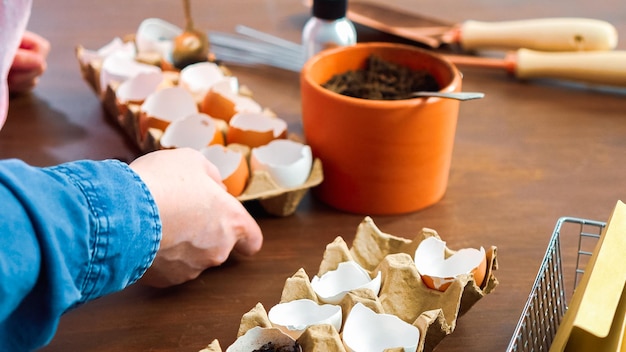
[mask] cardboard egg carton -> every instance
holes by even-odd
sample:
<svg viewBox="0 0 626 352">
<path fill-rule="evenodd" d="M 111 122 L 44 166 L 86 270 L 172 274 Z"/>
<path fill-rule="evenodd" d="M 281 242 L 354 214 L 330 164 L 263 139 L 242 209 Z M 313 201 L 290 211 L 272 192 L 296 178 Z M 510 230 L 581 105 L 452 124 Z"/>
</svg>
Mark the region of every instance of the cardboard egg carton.
<svg viewBox="0 0 626 352">
<path fill-rule="evenodd" d="M 336 269 L 341 262 L 354 260 L 370 273 L 382 272 L 382 285 L 378 295 L 368 289 L 359 289 L 349 292 L 341 302 L 344 324 L 348 313 L 353 306 L 360 302 L 377 313 L 393 314 L 404 321 L 415 326 L 421 333 L 417 347 L 417 352 L 432 351 L 447 336 L 455 330 L 457 319 L 465 313 L 480 299 L 494 290 L 499 283 L 493 272 L 497 269 L 497 247 L 491 247 L 486 252 L 487 265 L 483 283 L 476 283 L 472 274 L 459 275 L 445 291 L 434 290 L 425 285 L 415 266 L 413 255 L 422 240 L 434 236 L 439 238 L 437 232 L 431 229 L 424 229 L 412 239 L 397 237 L 380 231 L 371 218 L 366 217 L 359 226 L 351 249 L 340 236 L 327 246 L 317 276 Z M 303 352 L 327 351 L 332 352 L 345 352 L 346 348 L 342 340 L 342 333 L 329 324 L 310 325 L 296 341 L 302 348 Z M 302 267 L 291 277 L 286 280 L 279 303 L 288 302 L 299 299 L 309 299 L 321 304 L 312 286 L 308 275 Z M 244 336 L 246 332 L 255 327 L 273 329 L 264 306 L 260 303 L 243 315 L 237 334 L 238 338 Z M 217 352 L 222 351 L 219 341 L 213 340 L 202 352 Z M 456 253 L 446 247 L 446 258 Z M 386 351 L 402 351 L 402 348 L 393 348 Z"/>
<path fill-rule="evenodd" d="M 100 86 L 101 61 L 95 60 L 84 62 L 85 49 L 79 45 L 76 49 L 76 55 L 79 62 L 82 76 L 100 100 L 108 118 L 114 125 L 118 126 L 130 141 L 138 148 L 141 153 L 147 153 L 162 149 L 160 141 L 164 131 L 156 128 L 149 128 L 146 133 L 140 133 L 139 119 L 140 105 L 135 103 L 120 104 L 116 96 L 116 89 L 119 84 L 112 83 L 105 87 Z M 322 162 L 316 158 L 313 163 L 309 178 L 300 186 L 287 189 L 278 186 L 266 171 L 255 171 L 251 173 L 248 183 L 243 193 L 237 197 L 241 202 L 252 201 L 258 201 L 267 213 L 278 216 L 287 216 L 293 214 L 304 196 L 309 189 L 321 183 L 323 179 Z M 177 84 L 178 78 L 178 72 L 169 67 L 162 67 L 165 77 L 173 85 Z M 242 85 L 239 93 L 251 96 L 252 94 L 248 88 Z M 230 75 L 230 71 L 224 66 L 220 65 L 225 74 Z M 227 126 L 222 127 L 224 133 Z M 290 138 L 297 139 L 294 135 Z M 271 110 L 266 112 L 271 114 Z"/>
</svg>

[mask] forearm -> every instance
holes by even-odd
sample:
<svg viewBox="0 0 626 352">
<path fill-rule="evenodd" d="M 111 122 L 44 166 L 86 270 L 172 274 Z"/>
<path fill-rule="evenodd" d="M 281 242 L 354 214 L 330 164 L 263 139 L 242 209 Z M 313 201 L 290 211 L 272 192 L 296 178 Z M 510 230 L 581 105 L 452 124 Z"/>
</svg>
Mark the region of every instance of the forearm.
<svg viewBox="0 0 626 352">
<path fill-rule="evenodd" d="M 12 160 L 0 162 L 0 268 L 0 350 L 27 349 L 45 344 L 53 335 L 61 315 L 74 306 L 109 293 L 121 290 L 141 277 L 154 258 L 160 241 L 161 225 L 157 208 L 147 188 L 127 165 L 115 161 L 95 162 L 77 162 L 44 169 L 30 167 L 21 162 Z M 1 346 L 4 342 L 17 345 Z"/>
</svg>

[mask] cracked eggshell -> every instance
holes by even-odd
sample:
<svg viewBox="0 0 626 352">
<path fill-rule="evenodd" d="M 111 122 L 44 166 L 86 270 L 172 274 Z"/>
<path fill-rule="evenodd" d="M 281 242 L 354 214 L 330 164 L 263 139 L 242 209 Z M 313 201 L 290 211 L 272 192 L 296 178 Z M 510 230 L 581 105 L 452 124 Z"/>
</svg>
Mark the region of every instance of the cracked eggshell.
<svg viewBox="0 0 626 352">
<path fill-rule="evenodd" d="M 246 145 L 252 148 L 255 148 L 267 144 L 273 140 L 286 137 L 287 131 L 287 123 L 282 119 L 264 114 L 261 112 L 241 112 L 234 115 L 230 121 L 227 136 L 227 143 L 237 143 Z"/>
<path fill-rule="evenodd" d="M 181 70 L 179 78 L 179 85 L 188 90 L 194 95 L 203 97 L 213 85 L 219 82 L 224 81 L 226 77 L 220 67 L 216 64 L 212 62 L 199 62 L 187 66 Z"/>
<path fill-rule="evenodd" d="M 182 29 L 168 22 L 158 18 L 148 18 L 141 22 L 137 30 L 135 38 L 135 42 L 139 53 L 156 53 L 169 62 L 172 62 L 173 39 L 182 33 Z"/>
<path fill-rule="evenodd" d="M 394 315 L 376 313 L 361 303 L 357 303 L 350 311 L 346 320 L 343 330 L 343 340 L 345 345 L 349 351 L 368 352 L 381 351 L 392 348 L 402 348 L 407 352 L 415 352 L 419 343 L 420 333 L 416 327 L 403 321 Z"/>
<path fill-rule="evenodd" d="M 283 348 L 290 351 L 294 350 L 301 351 L 301 347 L 297 345 L 295 340 L 277 328 L 271 328 L 253 327 L 244 334 L 236 339 L 234 343 L 227 348 L 225 352 L 248 352 L 261 349 L 266 344 L 271 343 L 276 349 Z"/>
<path fill-rule="evenodd" d="M 213 118 L 203 113 L 195 113 L 174 121 L 167 126 L 160 140 L 161 146 L 167 148 L 180 148 L 187 147 L 199 150 L 212 144 L 224 144 L 224 137 Z"/>
<path fill-rule="evenodd" d="M 202 149 L 200 151 L 204 156 L 218 168 L 222 181 L 225 185 L 228 192 L 235 197 L 240 195 L 245 188 L 250 176 L 248 165 L 243 153 L 223 146 L 223 145 L 216 144 Z"/>
<path fill-rule="evenodd" d="M 120 84 L 127 80 L 132 78 L 141 73 L 157 72 L 161 72 L 160 68 L 155 66 L 138 62 L 133 58 L 122 55 L 113 54 L 104 58 L 102 65 L 100 76 L 100 86 L 103 93 L 106 90 L 109 84 L 116 82 Z"/>
<path fill-rule="evenodd" d="M 159 86 L 163 83 L 164 77 L 163 73 L 159 71 L 147 72 L 140 73 L 133 77 L 121 83 L 116 90 L 116 96 L 119 104 L 124 104 L 129 103 L 140 104 L 151 94 L 156 91 Z"/>
<path fill-rule="evenodd" d="M 311 285 L 321 301 L 327 303 L 334 304 L 338 304 L 345 296 L 349 292 L 356 289 L 367 288 L 374 292 L 375 295 L 378 295 L 381 285 L 381 272 L 379 271 L 374 279 L 371 278 L 367 271 L 354 261 L 348 261 L 339 263 L 336 270 L 327 272 L 320 277 L 314 276 L 311 281 Z"/>
<path fill-rule="evenodd" d="M 261 113 L 263 110 L 262 106 L 249 96 L 239 94 L 239 89 L 238 80 L 234 77 L 227 77 L 222 80 L 213 84 L 204 97 L 200 105 L 200 110 L 205 113 L 209 114 L 210 116 L 230 122 L 233 116 L 239 112 L 246 112 Z"/>
<path fill-rule="evenodd" d="M 88 65 L 93 62 L 104 59 L 106 57 L 112 55 L 117 55 L 125 57 L 132 58 L 136 55 L 136 51 L 133 43 L 129 42 L 124 42 L 121 38 L 117 37 L 102 47 L 97 50 L 84 50 L 81 55 L 79 59 L 83 65 Z"/>
<path fill-rule="evenodd" d="M 328 304 L 320 305 L 313 300 L 305 299 L 299 299 L 292 301 L 278 304 L 271 308 L 268 313 L 268 317 L 273 326 L 280 329 L 294 339 L 299 338 L 306 328 L 313 325 L 326 324 L 332 324 L 338 332 L 341 328 L 342 322 L 342 310 L 340 306 Z"/>
<path fill-rule="evenodd" d="M 140 129 L 143 137 L 149 128 L 155 128 L 164 131 L 171 122 L 180 119 L 198 112 L 197 104 L 190 92 L 180 87 L 168 87 L 157 91 L 149 95 L 141 106 L 139 119 Z"/>
<path fill-rule="evenodd" d="M 446 258 L 446 242 L 434 237 L 430 237 L 423 240 L 416 249 L 414 259 L 417 269 L 426 285 L 430 288 L 438 290 L 443 292 L 459 275 L 469 274 L 473 275 L 476 285 L 480 286 L 484 280 L 486 273 L 486 256 L 484 248 L 477 249 L 471 248 L 461 249 Z"/>
<path fill-rule="evenodd" d="M 268 172 L 271 178 L 282 188 L 291 188 L 300 186 L 309 178 L 313 160 L 310 146 L 287 139 L 276 139 L 265 145 L 251 149 L 250 165 L 253 172 L 258 170 Z"/>
</svg>

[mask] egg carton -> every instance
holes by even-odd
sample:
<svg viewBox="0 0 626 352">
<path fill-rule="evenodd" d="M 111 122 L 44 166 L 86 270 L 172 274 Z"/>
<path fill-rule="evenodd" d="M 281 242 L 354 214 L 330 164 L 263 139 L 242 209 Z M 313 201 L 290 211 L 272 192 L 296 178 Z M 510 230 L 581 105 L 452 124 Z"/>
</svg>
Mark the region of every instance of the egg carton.
<svg viewBox="0 0 626 352">
<path fill-rule="evenodd" d="M 416 348 L 417 352 L 432 351 L 447 336 L 455 330 L 457 319 L 464 314 L 479 300 L 494 290 L 499 283 L 494 273 L 497 268 L 497 249 L 494 245 L 486 251 L 486 267 L 483 282 L 477 283 L 472 274 L 459 275 L 444 291 L 428 288 L 417 271 L 412 256 L 421 242 L 430 237 L 440 238 L 435 230 L 425 228 L 412 239 L 401 238 L 382 232 L 370 217 L 366 217 L 359 225 L 351 249 L 340 236 L 327 246 L 317 276 L 337 269 L 341 262 L 355 261 L 369 272 L 371 278 L 378 272 L 382 272 L 382 283 L 380 291 L 377 295 L 370 289 L 362 288 L 348 292 L 340 302 L 344 325 L 351 308 L 360 303 L 377 313 L 391 314 L 416 327 L 421 332 Z M 278 328 L 272 324 L 262 303 L 258 304 L 242 316 L 235 343 L 227 351 L 238 351 L 234 346 L 245 344 L 259 346 L 271 341 Z M 343 331 L 330 324 L 309 325 L 295 341 L 303 352 L 327 351 L 332 352 L 346 352 L 347 348 L 343 341 Z M 322 304 L 312 286 L 308 275 L 302 267 L 291 277 L 286 280 L 279 303 L 289 302 L 299 299 L 309 299 Z M 202 352 L 222 352 L 219 340 L 213 340 Z M 456 252 L 446 246 L 444 257 L 448 258 Z M 404 351 L 404 348 L 391 348 L 385 351 Z M 262 331 L 267 331 L 267 336 L 262 335 Z"/>
<path fill-rule="evenodd" d="M 144 154 L 164 148 L 159 144 L 164 131 L 156 128 L 149 128 L 146 133 L 140 133 L 139 116 L 140 104 L 130 103 L 119 104 L 116 95 L 116 89 L 119 83 L 112 82 L 106 87 L 100 87 L 101 60 L 95 60 L 85 61 L 85 55 L 86 49 L 79 45 L 76 49 L 76 56 L 80 66 L 80 70 L 83 78 L 101 101 L 107 117 L 114 125 L 118 126 L 128 139 Z M 267 213 L 278 216 L 287 216 L 293 214 L 308 190 L 322 182 L 323 178 L 322 162 L 315 157 L 308 179 L 300 186 L 286 189 L 279 186 L 266 171 L 252 171 L 244 192 L 237 197 L 241 202 L 258 201 Z M 166 65 L 161 67 L 167 80 L 176 85 L 179 73 L 170 66 Z M 252 92 L 246 86 L 240 86 L 240 94 L 252 96 Z M 219 65 L 226 75 L 232 75 L 226 66 Z M 297 140 L 298 136 L 292 135 L 288 137 Z M 221 126 L 224 134 L 227 126 Z M 215 57 L 210 57 L 210 61 L 215 61 Z M 267 108 L 265 113 L 272 114 Z"/>
</svg>

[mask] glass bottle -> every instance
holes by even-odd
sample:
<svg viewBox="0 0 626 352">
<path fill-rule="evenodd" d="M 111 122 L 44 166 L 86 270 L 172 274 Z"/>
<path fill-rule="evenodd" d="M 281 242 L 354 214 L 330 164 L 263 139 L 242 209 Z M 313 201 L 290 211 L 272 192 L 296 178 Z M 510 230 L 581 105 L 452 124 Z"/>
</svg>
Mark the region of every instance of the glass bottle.
<svg viewBox="0 0 626 352">
<path fill-rule="evenodd" d="M 302 40 L 305 61 L 319 52 L 325 49 L 338 46 L 348 46 L 356 43 L 356 31 L 352 22 L 346 17 L 347 7 L 347 0 L 314 0 L 312 7 L 312 17 L 308 20 L 303 29 Z"/>
</svg>

